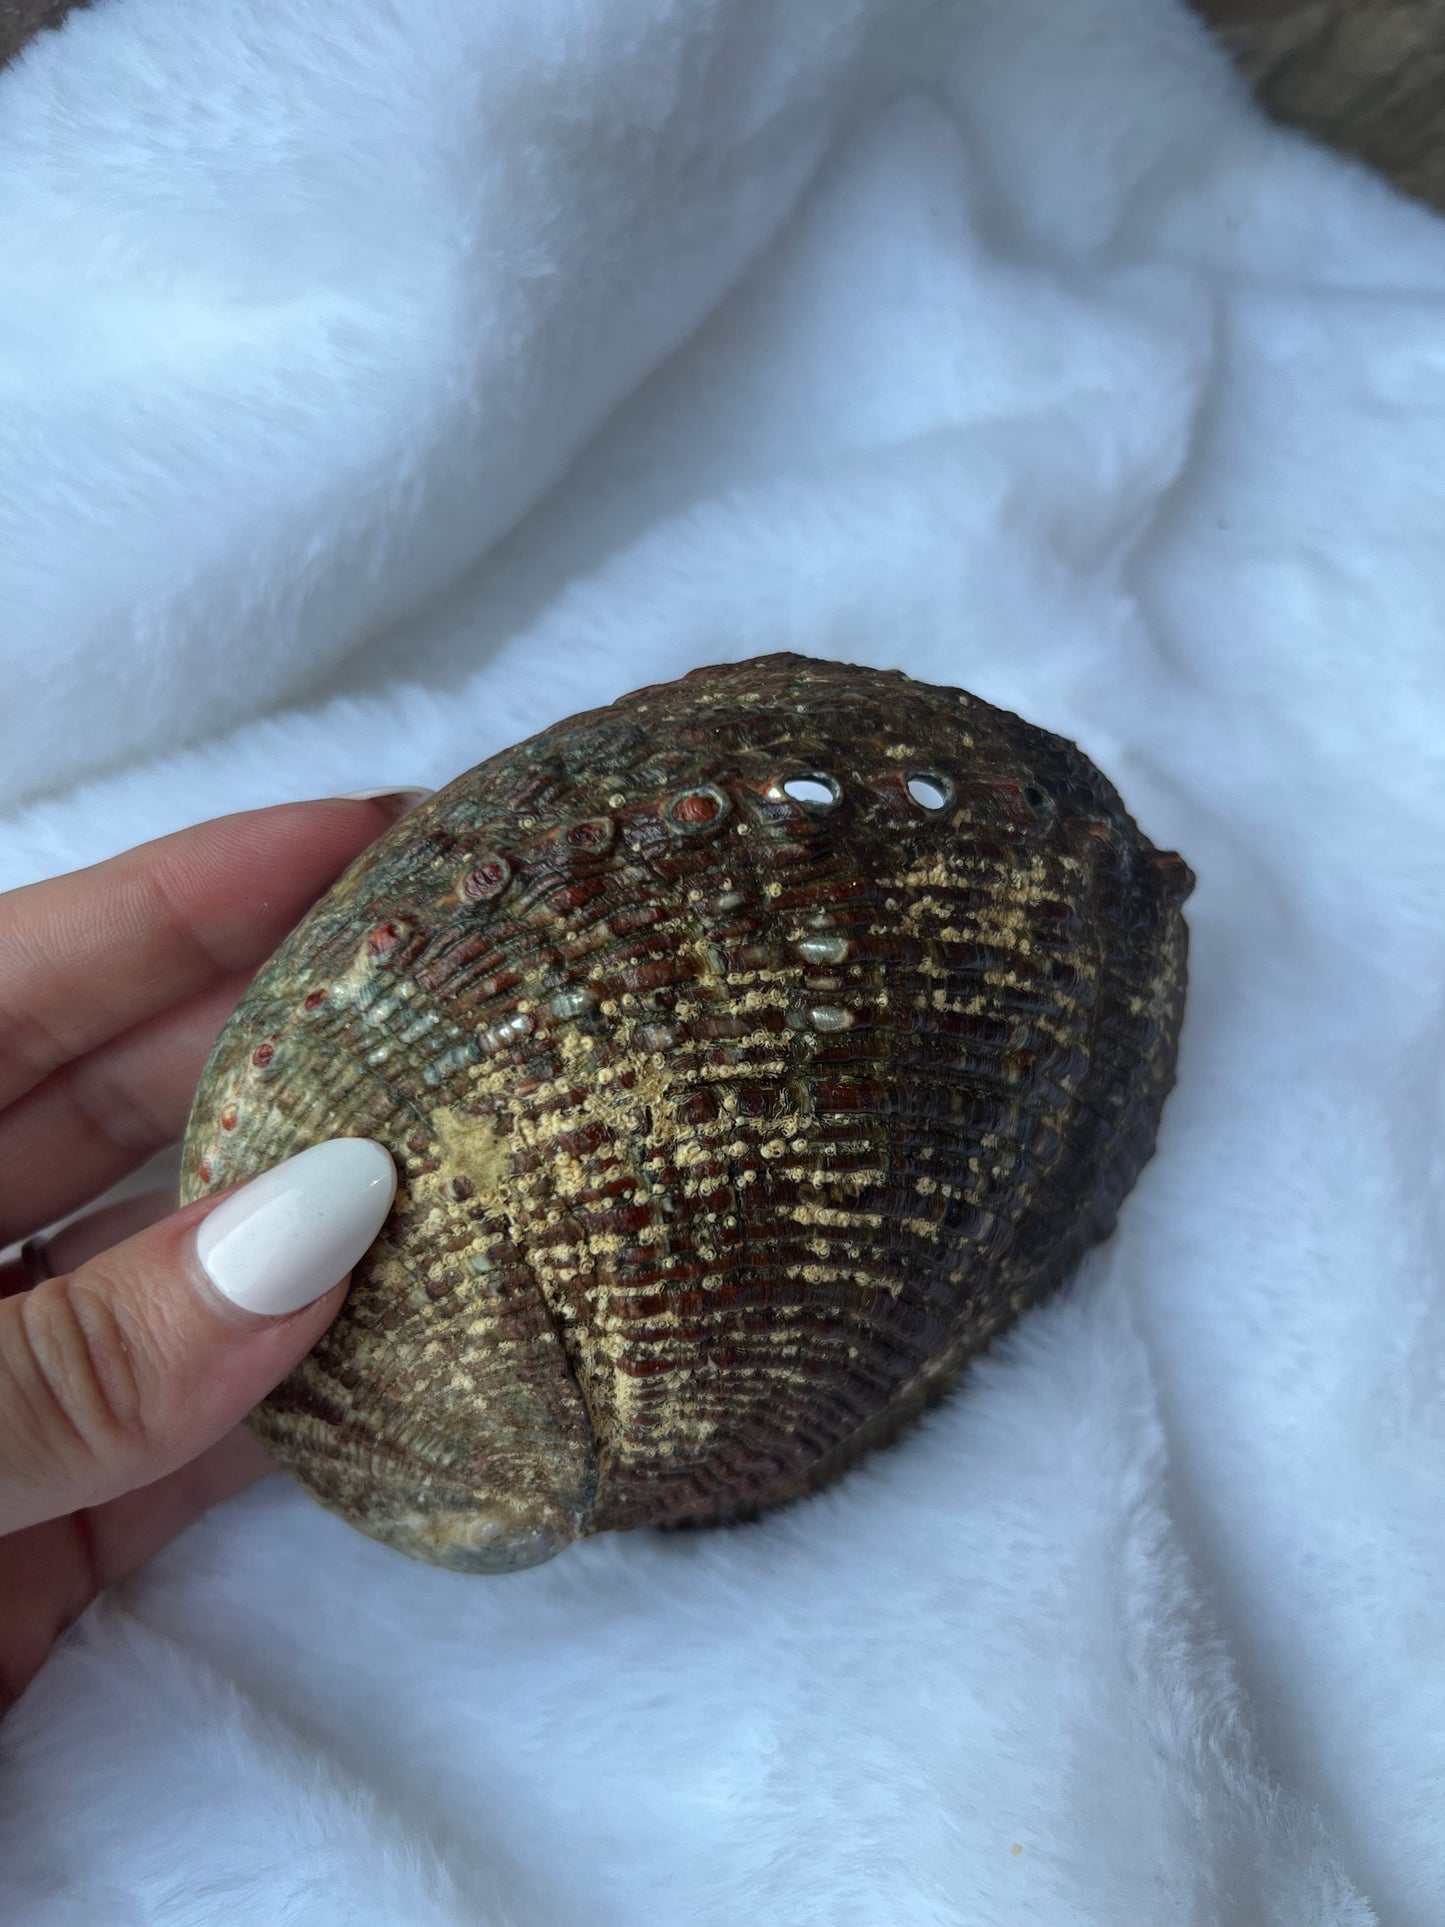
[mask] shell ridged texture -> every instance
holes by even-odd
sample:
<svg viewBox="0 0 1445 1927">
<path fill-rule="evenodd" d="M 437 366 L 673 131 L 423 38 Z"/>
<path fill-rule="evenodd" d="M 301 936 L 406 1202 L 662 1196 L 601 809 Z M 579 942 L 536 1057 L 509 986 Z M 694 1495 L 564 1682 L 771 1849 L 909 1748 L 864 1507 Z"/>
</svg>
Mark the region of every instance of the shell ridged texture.
<svg viewBox="0 0 1445 1927">
<path fill-rule="evenodd" d="M 816 1487 L 916 1414 L 992 1335 L 1063 1278 L 1114 1214 L 1150 1152 L 1173 1066 L 1184 991 L 1186 866 L 1142 837 L 1111 787 L 1075 747 L 965 694 L 877 671 L 780 655 L 702 671 L 560 724 L 457 779 L 363 855 L 261 971 L 218 1043 L 196 1098 L 183 1169 L 186 1198 L 232 1183 L 330 1135 L 370 1135 L 389 1147 L 401 1176 L 396 1205 L 332 1329 L 251 1419 L 282 1465 L 354 1524 L 411 1554 L 471 1571 L 530 1565 L 588 1531 L 741 1517 Z"/>
</svg>

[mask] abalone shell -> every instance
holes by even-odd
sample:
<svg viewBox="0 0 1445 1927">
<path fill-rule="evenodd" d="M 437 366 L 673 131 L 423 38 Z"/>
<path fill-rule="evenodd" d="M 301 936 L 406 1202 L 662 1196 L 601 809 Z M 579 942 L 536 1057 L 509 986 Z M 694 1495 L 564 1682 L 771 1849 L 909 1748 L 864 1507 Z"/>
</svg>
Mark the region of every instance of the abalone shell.
<svg viewBox="0 0 1445 1927">
<path fill-rule="evenodd" d="M 368 1135 L 391 1150 L 401 1179 L 394 1209 L 332 1328 L 250 1420 L 279 1462 L 329 1507 L 387 1544 L 441 1565 L 492 1572 L 537 1562 L 587 1532 L 743 1518 L 821 1485 L 920 1411 L 993 1335 L 1062 1280 L 1114 1217 L 1150 1152 L 1173 1069 L 1185 984 L 1187 867 L 1143 837 L 1110 785 L 1076 747 L 970 696 L 884 672 L 783 655 L 710 668 L 560 723 L 458 778 L 364 853 L 262 969 L 222 1035 L 201 1081 L 185 1149 L 183 1195 L 193 1199 L 333 1135 Z"/>
</svg>

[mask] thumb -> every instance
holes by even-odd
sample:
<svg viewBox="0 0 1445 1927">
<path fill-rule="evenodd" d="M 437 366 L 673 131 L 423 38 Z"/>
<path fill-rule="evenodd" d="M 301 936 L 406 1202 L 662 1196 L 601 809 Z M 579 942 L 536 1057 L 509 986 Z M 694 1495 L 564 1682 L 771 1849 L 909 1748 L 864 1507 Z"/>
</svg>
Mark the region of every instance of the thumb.
<svg viewBox="0 0 1445 1927">
<path fill-rule="evenodd" d="M 349 1271 L 374 1240 L 391 1206 L 397 1178 L 388 1152 L 370 1139 L 339 1138 L 311 1147 L 222 1198 L 198 1202 L 79 1266 L 0 1303 L 0 1534 L 96 1504 L 159 1478 L 197 1456 L 242 1418 L 316 1341 L 340 1308 Z"/>
</svg>

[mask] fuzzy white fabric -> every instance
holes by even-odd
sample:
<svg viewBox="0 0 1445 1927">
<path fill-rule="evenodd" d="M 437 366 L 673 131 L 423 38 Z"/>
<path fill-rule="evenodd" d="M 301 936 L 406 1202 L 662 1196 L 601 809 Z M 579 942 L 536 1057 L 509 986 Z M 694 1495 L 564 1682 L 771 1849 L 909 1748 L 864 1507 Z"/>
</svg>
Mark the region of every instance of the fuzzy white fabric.
<svg viewBox="0 0 1445 1927">
<path fill-rule="evenodd" d="M 0 1917 L 23 1924 L 759 1927 L 1432 1927 L 1444 1893 L 1445 1276 L 1442 1271 L 1445 743 L 1445 229 L 1358 170 L 1264 125 L 1176 0 L 357 0 L 101 0 L 0 77 L 0 687 L 4 692 L 0 883 L 28 880 L 223 809 L 390 782 L 438 782 L 556 716 L 705 661 L 791 647 L 959 683 L 1083 742 L 1156 838 L 1195 865 L 1191 1008 L 1161 1145 L 1110 1242 L 909 1438 L 806 1506 L 734 1533 L 592 1542 L 539 1571 L 490 1582 L 417 1568 L 351 1533 L 277 1478 L 210 1517 L 83 1622 L 7 1723 L 0 1781 Z"/>
</svg>

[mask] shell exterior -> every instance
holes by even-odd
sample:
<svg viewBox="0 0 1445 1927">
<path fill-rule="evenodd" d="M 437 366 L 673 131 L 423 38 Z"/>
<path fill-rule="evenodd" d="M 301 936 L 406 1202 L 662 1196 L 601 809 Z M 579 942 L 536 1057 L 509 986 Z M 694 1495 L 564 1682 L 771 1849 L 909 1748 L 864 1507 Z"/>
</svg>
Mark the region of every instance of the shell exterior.
<svg viewBox="0 0 1445 1927">
<path fill-rule="evenodd" d="M 363 854 L 260 972 L 219 1041 L 198 1092 L 183 1163 L 186 1198 L 232 1183 L 330 1135 L 370 1135 L 391 1149 L 401 1178 L 395 1207 L 332 1329 L 251 1419 L 277 1459 L 322 1501 L 387 1544 L 443 1565 L 490 1572 L 537 1562 L 589 1531 L 742 1517 L 818 1486 L 915 1415 L 995 1332 L 1049 1290 L 1102 1235 L 1149 1154 L 1173 1068 L 1185 983 L 1187 867 L 1143 838 L 1110 786 L 1076 747 L 968 695 L 887 673 L 783 655 L 703 670 L 561 723 L 460 777 Z"/>
</svg>

